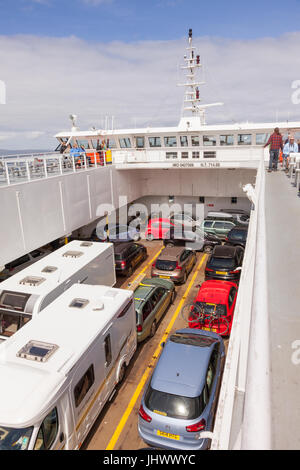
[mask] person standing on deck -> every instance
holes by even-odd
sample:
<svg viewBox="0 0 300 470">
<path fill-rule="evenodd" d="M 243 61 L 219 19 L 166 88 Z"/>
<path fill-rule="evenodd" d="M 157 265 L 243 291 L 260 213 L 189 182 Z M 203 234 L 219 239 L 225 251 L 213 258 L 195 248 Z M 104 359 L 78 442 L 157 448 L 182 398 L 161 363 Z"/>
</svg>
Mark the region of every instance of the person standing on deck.
<svg viewBox="0 0 300 470">
<path fill-rule="evenodd" d="M 270 145 L 270 153 L 269 166 L 268 171 L 271 172 L 272 170 L 277 171 L 279 152 L 280 148 L 282 151 L 283 147 L 283 141 L 282 136 L 279 131 L 279 128 L 275 127 L 274 132 L 270 137 L 268 141 L 264 146 L 264 148 Z"/>
<path fill-rule="evenodd" d="M 298 153 L 298 145 L 299 144 L 295 143 L 294 138 L 293 136 L 290 136 L 289 141 L 284 145 L 283 150 L 283 169 L 286 170 L 288 169 L 289 157 L 290 153 Z"/>
</svg>

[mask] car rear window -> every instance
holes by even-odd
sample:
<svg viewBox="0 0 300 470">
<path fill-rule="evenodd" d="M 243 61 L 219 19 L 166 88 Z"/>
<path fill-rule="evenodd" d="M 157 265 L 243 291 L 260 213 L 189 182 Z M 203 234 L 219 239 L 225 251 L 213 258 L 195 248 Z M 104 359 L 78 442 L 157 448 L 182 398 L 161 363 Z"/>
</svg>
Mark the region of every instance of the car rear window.
<svg viewBox="0 0 300 470">
<path fill-rule="evenodd" d="M 233 258 L 211 257 L 210 262 L 209 260 L 208 266 L 211 268 L 234 268 L 235 264 L 235 262 Z"/>
<path fill-rule="evenodd" d="M 180 419 L 195 419 L 200 416 L 204 409 L 202 396 L 193 398 L 176 395 L 156 390 L 150 386 L 145 396 L 145 403 L 148 409 L 159 414 L 170 417 Z"/>
<path fill-rule="evenodd" d="M 233 239 L 240 240 L 245 240 L 247 235 L 247 232 L 240 230 L 234 230 L 230 233 L 229 237 Z"/>
<path fill-rule="evenodd" d="M 201 302 L 196 302 L 196 304 L 200 309 L 201 313 L 203 313 L 206 315 L 210 315 L 214 313 L 214 312 L 219 316 L 226 316 L 227 311 L 226 306 L 227 305 L 221 304 L 216 304 L 218 305 Z"/>
<path fill-rule="evenodd" d="M 157 260 L 156 263 L 155 268 L 160 270 L 167 271 L 171 271 L 175 270 L 177 264 L 176 261 L 161 260 Z"/>
</svg>

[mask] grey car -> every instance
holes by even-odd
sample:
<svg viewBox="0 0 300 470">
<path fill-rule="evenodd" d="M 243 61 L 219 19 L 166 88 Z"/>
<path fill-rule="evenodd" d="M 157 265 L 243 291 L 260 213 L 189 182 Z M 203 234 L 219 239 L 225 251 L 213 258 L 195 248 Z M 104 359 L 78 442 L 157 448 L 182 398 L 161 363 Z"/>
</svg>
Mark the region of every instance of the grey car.
<svg viewBox="0 0 300 470">
<path fill-rule="evenodd" d="M 201 438 L 201 431 L 212 431 L 224 365 L 225 353 L 223 339 L 218 335 L 209 331 L 186 328 L 178 331 L 171 335 L 164 348 L 151 378 L 146 386 L 139 411 L 138 431 L 142 439 L 151 446 L 165 449 L 184 450 L 199 450 L 208 449 L 210 442 L 208 438 Z"/>
</svg>

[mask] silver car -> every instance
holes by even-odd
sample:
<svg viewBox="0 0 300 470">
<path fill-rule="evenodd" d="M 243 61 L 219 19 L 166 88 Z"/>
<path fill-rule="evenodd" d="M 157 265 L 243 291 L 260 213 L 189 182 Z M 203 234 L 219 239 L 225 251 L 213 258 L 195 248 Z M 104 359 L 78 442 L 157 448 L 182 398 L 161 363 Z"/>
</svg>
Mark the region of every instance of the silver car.
<svg viewBox="0 0 300 470">
<path fill-rule="evenodd" d="M 207 449 L 210 444 L 209 439 L 201 437 L 201 431 L 212 431 L 224 365 L 225 353 L 223 339 L 218 335 L 209 331 L 186 328 L 178 331 L 171 335 L 164 348 L 151 378 L 146 387 L 139 411 L 138 431 L 142 439 L 151 446 L 167 449 L 184 450 L 198 450 Z"/>
</svg>

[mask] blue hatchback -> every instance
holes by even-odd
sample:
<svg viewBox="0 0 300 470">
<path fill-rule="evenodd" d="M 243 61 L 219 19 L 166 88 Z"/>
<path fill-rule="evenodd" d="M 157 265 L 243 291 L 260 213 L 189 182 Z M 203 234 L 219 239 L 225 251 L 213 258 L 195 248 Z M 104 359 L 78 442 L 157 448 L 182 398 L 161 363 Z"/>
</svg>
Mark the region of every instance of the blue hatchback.
<svg viewBox="0 0 300 470">
<path fill-rule="evenodd" d="M 166 449 L 195 450 L 208 449 L 211 440 L 201 438 L 201 431 L 212 431 L 225 360 L 225 350 L 222 338 L 216 334 L 208 331 L 191 329 L 187 328 L 177 331 L 171 335 L 164 348 L 151 378 L 146 386 L 139 412 L 138 430 L 141 437 L 149 445 Z"/>
</svg>

